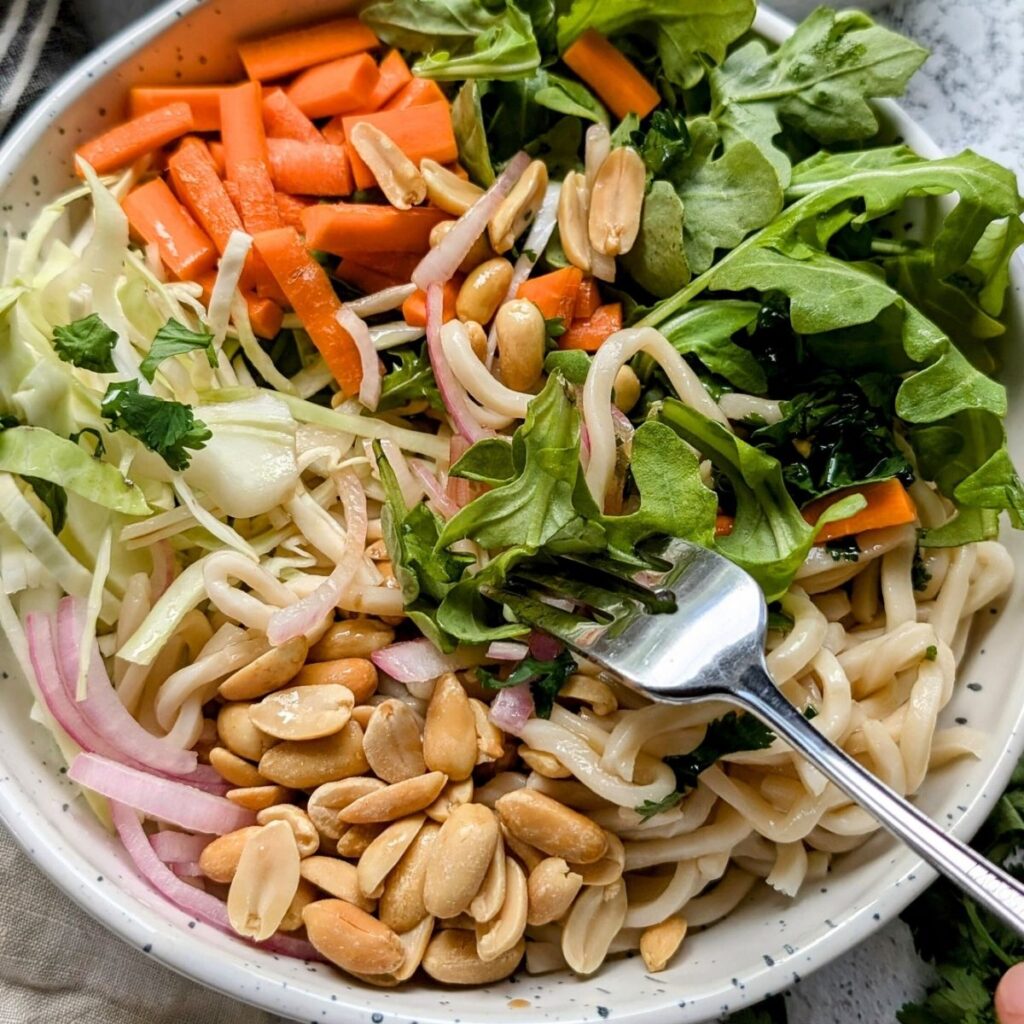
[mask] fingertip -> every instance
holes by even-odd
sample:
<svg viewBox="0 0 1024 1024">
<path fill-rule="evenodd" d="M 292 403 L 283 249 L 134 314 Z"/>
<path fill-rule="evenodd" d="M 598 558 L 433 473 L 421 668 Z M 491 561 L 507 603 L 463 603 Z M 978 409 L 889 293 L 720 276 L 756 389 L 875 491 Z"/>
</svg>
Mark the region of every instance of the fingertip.
<svg viewBox="0 0 1024 1024">
<path fill-rule="evenodd" d="M 1000 1024 L 1024 1024 L 1024 963 L 1018 963 L 1006 972 L 997 987 L 995 995 L 995 1009 Z"/>
</svg>

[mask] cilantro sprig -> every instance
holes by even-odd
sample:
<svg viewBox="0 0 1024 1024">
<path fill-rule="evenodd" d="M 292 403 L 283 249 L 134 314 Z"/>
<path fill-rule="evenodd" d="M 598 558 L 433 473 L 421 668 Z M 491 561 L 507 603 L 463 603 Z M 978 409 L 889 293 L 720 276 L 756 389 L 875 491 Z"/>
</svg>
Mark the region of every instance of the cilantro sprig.
<svg viewBox="0 0 1024 1024">
<path fill-rule="evenodd" d="M 529 655 L 521 661 L 507 678 L 502 679 L 482 668 L 476 671 L 482 685 L 487 689 L 498 690 L 529 683 L 534 702 L 536 716 L 545 719 L 550 718 L 555 699 L 576 666 L 574 659 L 568 651 L 562 651 L 555 659 L 541 660 Z"/>
<path fill-rule="evenodd" d="M 140 365 L 140 371 L 147 381 L 153 382 L 158 366 L 167 359 L 179 355 L 198 350 L 204 351 L 210 366 L 215 368 L 218 364 L 218 359 L 213 346 L 214 335 L 207 331 L 193 331 L 172 317 L 158 330 L 152 341 L 148 352 Z"/>
<path fill-rule="evenodd" d="M 111 354 L 119 336 L 96 313 L 62 326 L 55 327 L 53 333 L 54 349 L 61 360 L 97 373 L 113 373 L 117 370 Z"/>
</svg>

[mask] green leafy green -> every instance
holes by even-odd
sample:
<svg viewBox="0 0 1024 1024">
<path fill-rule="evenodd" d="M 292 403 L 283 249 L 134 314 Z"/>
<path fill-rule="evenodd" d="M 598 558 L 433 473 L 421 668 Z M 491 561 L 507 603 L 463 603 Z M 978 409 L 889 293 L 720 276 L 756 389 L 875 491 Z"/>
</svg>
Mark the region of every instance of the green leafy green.
<svg viewBox="0 0 1024 1024">
<path fill-rule="evenodd" d="M 450 475 L 485 483 L 494 486 L 509 482 L 516 473 L 511 443 L 501 438 L 496 437 L 483 439 L 470 447 L 456 462 L 450 469 Z"/>
<path fill-rule="evenodd" d="M 466 81 L 459 90 L 451 106 L 452 125 L 458 147 L 459 161 L 469 174 L 473 181 L 485 188 L 489 187 L 495 179 L 482 113 L 478 83 L 472 79 Z"/>
<path fill-rule="evenodd" d="M 674 171 L 689 154 L 692 148 L 689 129 L 682 114 L 660 109 L 652 112 L 646 131 L 636 129 L 631 131 L 630 140 L 641 156 L 649 173 L 653 176 L 671 178 Z"/>
<path fill-rule="evenodd" d="M 148 352 L 140 365 L 140 371 L 145 379 L 152 383 L 159 365 L 168 358 L 198 350 L 204 351 L 211 367 L 216 367 L 218 363 L 217 356 L 213 346 L 213 334 L 205 330 L 197 332 L 191 330 L 172 317 L 157 332 L 152 341 Z"/>
<path fill-rule="evenodd" d="M 390 365 L 383 377 L 378 410 L 385 411 L 401 408 L 413 402 L 426 401 L 430 408 L 440 411 L 444 408 L 425 347 L 418 352 L 410 348 L 395 349 L 385 355 Z"/>
<path fill-rule="evenodd" d="M 672 185 L 668 181 L 656 180 L 644 200 L 639 234 L 633 246 L 620 262 L 639 285 L 655 296 L 661 298 L 671 295 L 690 280 L 690 272 L 684 241 L 684 206 Z"/>
<path fill-rule="evenodd" d="M 53 346 L 60 359 L 79 367 L 99 373 L 115 373 L 116 367 L 111 354 L 118 338 L 117 333 L 107 326 L 98 314 L 94 313 L 66 325 L 55 327 L 53 333 Z"/>
<path fill-rule="evenodd" d="M 557 113 L 574 116 L 585 120 L 604 124 L 608 124 L 608 114 L 605 108 L 587 88 L 578 82 L 539 68 L 531 77 L 526 85 L 535 103 Z"/>
<path fill-rule="evenodd" d="M 161 456 L 171 469 L 178 471 L 186 469 L 190 462 L 189 450 L 201 450 L 213 434 L 201 420 L 196 419 L 190 406 L 177 402 L 139 393 L 139 380 L 112 382 L 107 388 L 101 403 L 101 413 L 110 423 L 112 429 L 124 431 L 141 442 L 145 447 Z"/>
<path fill-rule="evenodd" d="M 549 352 L 545 359 L 544 369 L 547 374 L 557 373 L 562 375 L 568 383 L 580 386 L 584 385 L 591 363 L 591 357 L 586 353 L 580 350 L 560 350 Z"/>
<path fill-rule="evenodd" d="M 534 702 L 535 716 L 544 719 L 550 718 L 555 699 L 571 674 L 576 671 L 576 662 L 568 651 L 562 651 L 556 658 L 543 660 L 527 655 L 504 680 L 484 669 L 477 669 L 477 678 L 486 689 L 498 690 L 529 683 Z"/>
</svg>

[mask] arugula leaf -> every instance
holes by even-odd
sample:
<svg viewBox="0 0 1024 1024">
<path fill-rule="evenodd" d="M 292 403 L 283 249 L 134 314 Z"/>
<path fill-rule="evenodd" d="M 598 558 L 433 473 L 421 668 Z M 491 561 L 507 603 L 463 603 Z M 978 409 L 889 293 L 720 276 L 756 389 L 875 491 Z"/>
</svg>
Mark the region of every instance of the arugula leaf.
<svg viewBox="0 0 1024 1024">
<path fill-rule="evenodd" d="M 1010 285 L 1010 262 L 1014 254 L 1024 241 L 1024 224 L 1020 217 L 1011 217 L 989 224 L 962 272 L 977 287 L 977 301 L 981 308 L 991 316 L 997 317 L 1003 312 L 1005 297 Z"/>
<path fill-rule="evenodd" d="M 550 718 L 555 699 L 570 675 L 576 671 L 576 662 L 568 651 L 562 651 L 555 659 L 541 660 L 529 655 L 521 661 L 506 679 L 502 680 L 484 668 L 477 669 L 477 678 L 486 689 L 498 690 L 529 682 L 534 703 L 536 717 L 546 719 Z"/>
<path fill-rule="evenodd" d="M 690 280 L 690 270 L 684 243 L 684 206 L 672 185 L 668 181 L 654 181 L 644 200 L 639 232 L 633 247 L 619 261 L 639 285 L 656 297 L 663 298 L 672 294 Z"/>
<path fill-rule="evenodd" d="M 516 473 L 511 443 L 499 437 L 482 439 L 471 446 L 450 468 L 450 475 L 485 483 L 492 486 L 508 483 Z"/>
<path fill-rule="evenodd" d="M 700 0 L 574 0 L 568 12 L 558 20 L 558 45 L 561 52 L 588 27 L 608 36 L 621 32 L 634 32 L 648 41 L 653 33 L 660 60 L 668 79 L 685 88 L 691 88 L 703 77 L 706 57 L 715 62 L 723 61 L 728 46 L 750 28 L 755 12 L 755 0 L 718 0 L 712 5 Z"/>
<path fill-rule="evenodd" d="M 452 125 L 458 148 L 460 162 L 475 183 L 485 188 L 489 187 L 495 179 L 483 118 L 478 82 L 470 78 L 460 88 L 451 106 Z"/>
<path fill-rule="evenodd" d="M 401 408 L 412 402 L 426 400 L 430 408 L 440 411 L 444 409 L 425 347 L 418 352 L 410 348 L 393 349 L 385 357 L 398 360 L 396 364 L 386 371 L 382 379 L 381 396 L 378 405 L 379 410 L 384 411 Z"/>
<path fill-rule="evenodd" d="M 196 419 L 190 406 L 177 402 L 139 393 L 139 381 L 135 379 L 110 383 L 101 401 L 101 413 L 110 423 L 112 429 L 124 431 L 140 441 L 145 447 L 161 456 L 174 471 L 181 471 L 187 468 L 191 458 L 187 449 L 200 450 L 213 435 L 202 420 Z"/>
<path fill-rule="evenodd" d="M 453 52 L 446 48 L 435 48 L 414 65 L 413 72 L 420 77 L 448 81 L 476 78 L 505 79 L 517 78 L 528 73 L 539 65 L 541 58 L 530 19 L 517 5 L 509 0 L 503 13 L 492 18 L 475 38 L 471 49 L 467 52 L 461 48 Z M 423 0 L 417 0 L 417 9 L 423 6 Z"/>
<path fill-rule="evenodd" d="M 205 351 L 210 367 L 215 367 L 219 364 L 213 345 L 213 334 L 205 330 L 198 332 L 192 331 L 175 319 L 171 318 L 158 330 L 152 341 L 148 352 L 140 365 L 140 371 L 145 379 L 152 383 L 159 365 L 166 359 L 197 350 Z"/>
<path fill-rule="evenodd" d="M 745 140 L 756 146 L 775 169 L 784 187 L 790 180 L 790 159 L 775 141 L 785 125 L 797 128 L 823 144 L 868 139 L 878 132 L 877 116 L 868 101 L 875 97 L 901 95 L 906 83 L 927 57 L 927 51 L 899 35 L 875 25 L 867 15 L 849 10 L 840 13 L 823 6 L 809 15 L 777 50 L 771 53 L 763 42 L 753 41 L 733 52 L 720 66 L 709 71 L 713 111 L 727 150 Z"/>
<path fill-rule="evenodd" d="M 540 106 L 558 113 L 578 117 L 585 120 L 607 125 L 609 120 L 608 113 L 604 106 L 585 86 L 578 82 L 539 68 L 526 83 L 526 88 L 531 92 L 533 101 Z"/>
<path fill-rule="evenodd" d="M 117 369 L 112 359 L 112 351 L 119 337 L 97 314 L 93 314 L 63 326 L 55 327 L 53 333 L 53 346 L 59 358 L 80 368 L 99 373 L 115 373 Z"/>
<path fill-rule="evenodd" d="M 692 148 L 689 130 L 683 115 L 657 108 L 651 115 L 646 131 L 636 130 L 631 131 L 631 142 L 639 153 L 651 175 L 671 178 L 674 171 L 689 154 Z"/>
</svg>

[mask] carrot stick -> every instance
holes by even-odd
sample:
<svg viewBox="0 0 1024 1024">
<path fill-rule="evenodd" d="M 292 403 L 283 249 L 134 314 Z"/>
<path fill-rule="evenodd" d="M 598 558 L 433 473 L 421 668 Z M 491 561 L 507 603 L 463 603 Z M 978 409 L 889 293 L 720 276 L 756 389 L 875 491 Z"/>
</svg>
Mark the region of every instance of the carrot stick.
<svg viewBox="0 0 1024 1024">
<path fill-rule="evenodd" d="M 917 520 L 917 512 L 913 500 L 901 482 L 896 478 L 844 490 L 812 502 L 801 510 L 806 521 L 814 525 L 825 511 L 839 500 L 851 494 L 861 494 L 867 502 L 866 507 L 848 518 L 825 524 L 816 538 L 818 544 L 872 530 L 912 523 Z"/>
<path fill-rule="evenodd" d="M 220 101 L 222 125 L 222 137 L 227 175 L 231 180 L 237 180 L 237 169 L 240 164 L 247 161 L 256 161 L 266 164 L 268 158 L 265 134 L 263 124 L 261 86 L 255 82 L 248 82 L 241 85 L 226 89 L 222 92 Z"/>
<path fill-rule="evenodd" d="M 219 131 L 221 125 L 220 112 L 220 93 L 226 86 L 211 85 L 213 86 L 135 86 L 130 91 L 129 108 L 131 117 L 135 118 L 176 102 L 184 102 L 188 104 L 193 116 L 193 130 L 202 132 L 211 131 Z"/>
<path fill-rule="evenodd" d="M 320 143 L 303 142 L 292 139 L 268 138 L 268 147 L 271 177 L 276 188 L 285 193 L 324 196 L 345 196 L 353 191 L 353 180 L 345 147 L 325 144 L 321 139 Z"/>
<path fill-rule="evenodd" d="M 140 157 L 195 129 L 191 108 L 188 104 L 179 102 L 170 104 L 130 120 L 100 135 L 81 146 L 76 152 L 76 156 L 90 164 L 97 174 L 105 174 L 132 163 Z"/>
<path fill-rule="evenodd" d="M 168 160 L 170 177 L 179 198 L 213 241 L 219 252 L 223 253 L 232 231 L 242 229 L 242 221 L 217 173 L 215 164 L 205 144 L 198 139 L 187 139 Z"/>
<path fill-rule="evenodd" d="M 305 209 L 312 205 L 313 201 L 294 195 L 277 192 L 276 197 L 279 215 L 283 225 L 294 227 L 298 232 L 303 232 L 302 214 Z"/>
<path fill-rule="evenodd" d="M 390 99 L 382 105 L 384 110 L 399 110 L 447 100 L 444 94 L 435 81 L 429 79 L 414 78 L 405 85 Z"/>
<path fill-rule="evenodd" d="M 292 101 L 283 90 L 275 88 L 265 93 L 263 100 L 263 120 L 266 135 L 270 138 L 292 139 L 306 142 L 323 143 L 323 137 L 312 122 Z"/>
<path fill-rule="evenodd" d="M 379 74 L 376 64 L 368 54 L 363 53 L 354 56 L 344 57 L 329 63 L 310 68 L 299 75 L 287 89 L 287 95 L 298 108 L 309 117 L 328 117 L 365 108 L 368 100 L 379 80 Z"/>
<path fill-rule="evenodd" d="M 362 250 L 341 254 L 343 261 L 348 260 L 358 263 L 367 268 L 396 277 L 400 283 L 408 283 L 416 266 L 422 258 L 422 253 L 410 253 L 393 251 L 377 252 L 370 252 Z"/>
<path fill-rule="evenodd" d="M 155 178 L 127 194 L 122 204 L 132 230 L 147 243 L 156 245 L 161 259 L 171 272 L 180 279 L 191 280 L 214 266 L 217 258 L 217 249 L 173 194 L 162 178 Z"/>
<path fill-rule="evenodd" d="M 262 231 L 272 230 L 281 226 L 274 187 L 266 167 L 262 162 L 255 160 L 245 160 L 236 167 L 235 181 L 238 186 L 242 218 L 246 231 L 252 234 Z"/>
<path fill-rule="evenodd" d="M 239 191 L 237 183 L 228 179 L 224 179 L 222 184 L 237 212 L 241 215 L 241 204 Z"/>
<path fill-rule="evenodd" d="M 583 278 L 576 295 L 576 300 L 573 312 L 573 320 L 589 319 L 601 304 L 601 296 L 596 279 L 588 276 Z"/>
<path fill-rule="evenodd" d="M 583 81 L 591 87 L 619 119 L 633 112 L 643 119 L 661 102 L 660 94 L 624 55 L 602 35 L 593 29 L 588 29 L 563 52 L 562 59 Z"/>
<path fill-rule="evenodd" d="M 322 126 L 321 133 L 327 142 L 334 145 L 342 145 L 346 142 L 343 120 L 343 116 L 339 115 L 332 118 Z"/>
<path fill-rule="evenodd" d="M 622 329 L 622 312 L 620 303 L 612 303 L 600 307 L 587 319 L 574 321 L 568 329 L 558 340 L 559 349 L 578 349 L 590 352 L 596 351 L 609 336 Z"/>
<path fill-rule="evenodd" d="M 240 57 L 250 78 L 260 80 L 276 79 L 308 67 L 377 47 L 380 43 L 374 33 L 356 18 L 347 17 L 283 32 L 267 37 L 241 43 L 238 48 Z"/>
<path fill-rule="evenodd" d="M 334 277 L 346 283 L 363 294 L 369 294 L 409 282 L 408 278 L 404 279 L 392 274 L 368 267 L 346 257 L 337 266 L 334 272 Z"/>
<path fill-rule="evenodd" d="M 573 318 L 577 294 L 582 281 L 582 273 L 578 268 L 570 266 L 535 278 L 528 278 L 519 288 L 517 297 L 530 300 L 540 309 L 545 319 L 561 318 L 567 327 Z"/>
<path fill-rule="evenodd" d="M 401 307 L 404 320 L 411 326 L 426 327 L 426 293 L 422 290 L 418 289 L 403 302 Z M 461 276 L 456 276 L 445 283 L 443 291 L 443 308 L 442 319 L 444 323 L 456 318 L 456 301 L 459 288 L 462 282 Z"/>
<path fill-rule="evenodd" d="M 218 140 L 210 140 L 207 144 L 208 151 L 216 166 L 219 175 L 224 178 L 226 171 L 226 167 L 225 152 L 223 143 Z"/>
<path fill-rule="evenodd" d="M 280 330 L 284 312 L 277 303 L 270 299 L 260 297 L 253 291 L 243 288 L 242 293 L 247 305 L 250 323 L 254 333 L 259 337 L 269 339 L 274 338 Z M 196 281 L 203 287 L 202 301 L 208 306 L 212 295 L 212 291 L 218 272 L 210 270 L 199 276 Z"/>
<path fill-rule="evenodd" d="M 424 254 L 429 248 L 429 233 L 437 223 L 450 218 L 442 211 L 427 207 L 421 207 L 403 211 L 387 206 L 356 204 L 319 204 L 304 210 L 303 217 L 307 242 L 311 248 L 339 255 L 366 252 L 410 252 Z"/>
<path fill-rule="evenodd" d="M 342 306 L 323 268 L 309 254 L 294 228 L 285 227 L 255 235 L 254 245 L 267 264 L 344 393 L 350 396 L 358 391 L 362 375 L 359 352 L 351 337 L 340 325 L 336 316 Z"/>
<path fill-rule="evenodd" d="M 378 67 L 379 77 L 373 91 L 367 99 L 365 111 L 375 111 L 381 108 L 405 86 L 413 80 L 413 76 L 400 52 L 396 49 L 392 49 L 381 61 Z"/>
<path fill-rule="evenodd" d="M 386 110 L 375 113 L 343 117 L 343 126 L 347 139 L 355 123 L 368 122 L 387 134 L 412 162 L 418 165 L 422 159 L 429 158 L 443 164 L 458 160 L 458 150 L 451 122 L 450 108 L 446 100 L 417 107 L 414 117 L 405 110 Z M 353 170 L 356 186 L 363 189 L 372 187 L 377 183 L 372 173 L 353 148 L 349 146 L 349 155 Z"/>
</svg>

